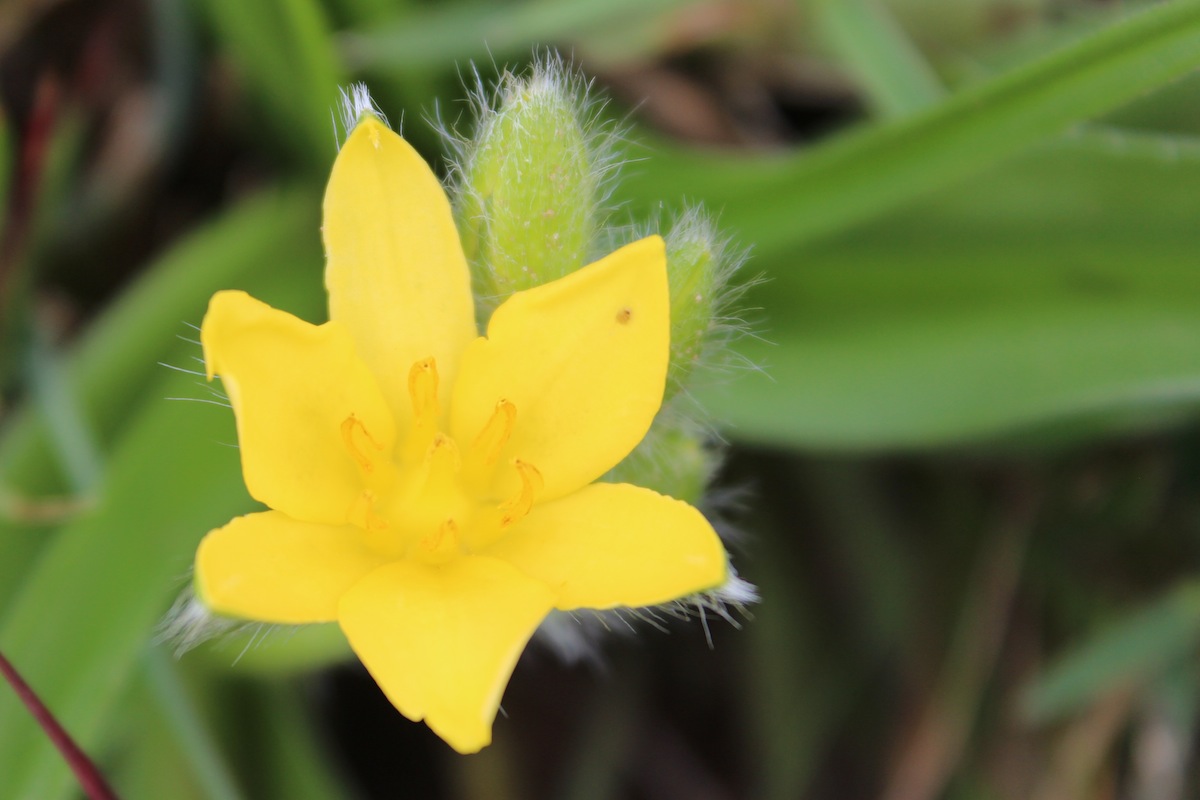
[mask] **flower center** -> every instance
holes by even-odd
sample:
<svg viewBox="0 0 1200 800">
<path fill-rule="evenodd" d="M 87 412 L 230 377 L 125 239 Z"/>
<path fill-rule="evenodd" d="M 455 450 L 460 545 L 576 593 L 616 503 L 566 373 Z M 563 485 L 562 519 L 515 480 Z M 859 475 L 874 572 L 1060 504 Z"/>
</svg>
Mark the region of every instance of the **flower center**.
<svg viewBox="0 0 1200 800">
<path fill-rule="evenodd" d="M 365 488 L 349 511 L 349 521 L 364 530 L 369 546 L 389 556 L 439 564 L 492 541 L 528 513 L 542 487 L 541 473 L 532 465 L 514 458 L 509 466 L 518 473 L 522 488 L 499 505 L 484 498 L 516 420 L 517 409 L 509 400 L 500 399 L 487 423 L 465 451 L 448 435 L 439 430 L 438 372 L 433 357 L 415 363 L 410 371 L 408 386 L 413 415 L 411 430 L 395 454 L 388 453 L 354 414 L 342 422 L 341 433 L 345 448 L 358 467 Z"/>
</svg>

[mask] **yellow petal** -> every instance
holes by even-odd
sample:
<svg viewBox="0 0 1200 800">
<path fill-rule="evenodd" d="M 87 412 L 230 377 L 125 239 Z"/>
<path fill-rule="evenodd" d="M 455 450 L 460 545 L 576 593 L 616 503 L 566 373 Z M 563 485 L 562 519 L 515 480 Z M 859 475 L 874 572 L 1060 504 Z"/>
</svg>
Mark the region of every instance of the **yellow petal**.
<svg viewBox="0 0 1200 800">
<path fill-rule="evenodd" d="M 229 616 L 281 624 L 299 624 L 335 621 L 340 597 L 354 584 L 386 561 L 364 545 L 362 530 L 351 526 L 336 527 L 296 521 L 279 512 L 269 511 L 240 517 L 206 535 L 198 548 L 195 565 L 194 586 L 200 598 L 212 611 Z"/>
<path fill-rule="evenodd" d="M 342 598 L 339 621 L 353 648 L 392 703 L 409 719 L 425 722 L 450 745 L 461 753 L 474 752 L 491 742 L 491 726 L 507 681 L 525 644 L 554 602 L 550 590 L 499 560 L 465 556 L 440 567 L 404 561 L 387 564 L 361 580 Z"/>
<path fill-rule="evenodd" d="M 498 400 L 506 399 L 516 407 L 515 425 L 498 462 L 505 465 L 515 457 L 538 468 L 545 482 L 541 499 L 553 499 L 588 484 L 611 468 L 643 438 L 661 404 L 667 368 L 669 340 L 669 306 L 664 244 L 654 235 L 624 247 L 601 260 L 550 284 L 515 294 L 497 309 L 489 323 L 487 339 L 476 339 L 465 352 L 452 398 L 451 431 L 458 442 L 473 442 L 494 413 Z M 501 499 L 520 489 L 515 470 L 499 468 L 492 492 Z"/>
<path fill-rule="evenodd" d="M 448 201 L 435 175 L 409 144 L 374 117 L 364 117 L 354 129 L 337 156 L 325 194 L 323 232 L 327 261 L 325 281 L 329 294 L 330 318 L 342 322 L 350 331 L 364 360 L 376 375 L 403 432 L 410 416 L 407 383 L 411 366 L 423 358 L 434 357 L 444 385 L 452 384 L 461 351 L 476 335 L 468 269 Z"/>
<path fill-rule="evenodd" d="M 299 520 L 341 525 L 364 488 L 360 462 L 375 456 L 374 449 L 390 453 L 395 439 L 394 423 L 374 378 L 356 354 L 349 334 L 337 323 L 315 326 L 236 291 L 215 294 L 200 331 L 209 376 L 219 373 L 236 415 L 241 459 L 247 488 L 256 499 Z M 357 429 L 349 439 L 342 428 L 353 417 Z"/>
<path fill-rule="evenodd" d="M 632 607 L 655 605 L 720 586 L 726 579 L 726 555 L 722 544 L 708 521 L 692 506 L 643 488 L 624 484 L 597 483 L 552 503 L 539 506 L 483 552 L 506 561 L 559 592 L 558 609 Z"/>
</svg>

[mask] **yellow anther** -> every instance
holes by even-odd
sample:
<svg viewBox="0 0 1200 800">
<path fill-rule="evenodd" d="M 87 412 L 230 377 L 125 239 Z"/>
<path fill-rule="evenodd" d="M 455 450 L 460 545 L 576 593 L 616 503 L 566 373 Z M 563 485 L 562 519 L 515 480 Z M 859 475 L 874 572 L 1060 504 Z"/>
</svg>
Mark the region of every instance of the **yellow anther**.
<svg viewBox="0 0 1200 800">
<path fill-rule="evenodd" d="M 515 458 L 513 464 L 519 475 L 522 485 L 516 494 L 498 507 L 501 514 L 501 527 L 508 527 L 521 519 L 529 513 L 537 496 L 545 485 L 540 472 L 533 465 Z"/>
<path fill-rule="evenodd" d="M 357 416 L 351 413 L 341 424 L 340 428 L 344 445 L 349 453 L 364 473 L 371 473 L 375 467 L 375 463 L 360 443 L 377 451 L 383 451 L 383 445 L 376 440 Z"/>
<path fill-rule="evenodd" d="M 502 399 L 497 402 L 492 415 L 472 445 L 471 454 L 472 458 L 478 458 L 483 466 L 491 466 L 495 464 L 504 446 L 510 437 L 515 423 L 517 410 L 514 404 L 506 399 Z"/>
<path fill-rule="evenodd" d="M 463 482 L 475 490 L 483 490 L 490 482 L 496 464 L 513 431 L 517 414 L 516 406 L 507 399 L 501 399 L 496 404 L 492 414 L 465 454 L 463 472 Z"/>
</svg>

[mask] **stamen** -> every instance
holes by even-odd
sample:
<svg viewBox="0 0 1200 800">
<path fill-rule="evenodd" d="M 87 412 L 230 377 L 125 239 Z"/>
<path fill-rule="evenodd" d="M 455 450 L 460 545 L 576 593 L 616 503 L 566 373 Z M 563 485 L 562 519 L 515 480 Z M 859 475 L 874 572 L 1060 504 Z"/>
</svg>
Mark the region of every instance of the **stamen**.
<svg viewBox="0 0 1200 800">
<path fill-rule="evenodd" d="M 375 463 L 359 444 L 356 440 L 365 440 L 365 443 L 376 451 L 383 451 L 383 445 L 376 440 L 362 422 L 352 412 L 341 424 L 340 429 L 344 444 L 348 452 L 365 474 L 370 474 L 375 469 Z"/>
<path fill-rule="evenodd" d="M 389 526 L 384 518 L 375 513 L 374 508 L 376 496 L 371 490 L 365 490 L 356 499 L 348 515 L 348 521 L 366 531 L 378 533 L 387 530 Z"/>
<path fill-rule="evenodd" d="M 448 490 L 456 484 L 461 468 L 461 459 L 456 443 L 450 437 L 440 433 L 436 433 L 426 453 L 421 468 L 420 484 L 424 493 Z"/>
<path fill-rule="evenodd" d="M 421 417 L 431 413 L 436 416 L 438 410 L 437 401 L 437 395 L 439 379 L 435 359 L 431 357 L 414 363 L 410 370 L 409 381 L 409 392 L 415 415 Z"/>
<path fill-rule="evenodd" d="M 533 465 L 515 458 L 512 464 L 517 470 L 522 483 L 521 489 L 511 498 L 500 505 L 499 510 L 501 514 L 501 527 L 505 528 L 515 523 L 528 514 L 533 505 L 537 495 L 544 488 L 544 481 L 539 471 Z"/>
<path fill-rule="evenodd" d="M 420 542 L 420 548 L 431 554 L 457 547 L 458 531 L 458 526 L 453 518 L 449 518 L 440 525 L 437 530 L 423 538 Z M 443 545 L 448 545 L 444 549 Z"/>
<path fill-rule="evenodd" d="M 463 466 L 463 479 L 470 483 L 483 483 L 487 476 L 484 471 L 495 467 L 505 444 L 507 444 L 517 419 L 517 406 L 501 398 L 484 427 L 467 452 L 466 462 Z"/>
<path fill-rule="evenodd" d="M 440 411 L 438 400 L 438 388 L 439 380 L 435 359 L 431 357 L 414 363 L 410 371 L 408 383 L 411 404 L 413 409 L 413 428 L 406 446 L 406 460 L 416 460 L 423 456 L 436 433 Z"/>
</svg>

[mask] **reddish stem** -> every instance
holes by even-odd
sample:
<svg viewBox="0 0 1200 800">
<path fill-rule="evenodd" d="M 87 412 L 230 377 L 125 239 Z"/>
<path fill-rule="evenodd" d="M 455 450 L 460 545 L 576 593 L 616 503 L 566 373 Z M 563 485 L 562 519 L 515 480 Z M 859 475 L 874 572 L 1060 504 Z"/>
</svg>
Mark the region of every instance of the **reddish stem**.
<svg viewBox="0 0 1200 800">
<path fill-rule="evenodd" d="M 4 655 L 0 652 L 0 672 L 9 683 L 35 719 L 58 749 L 74 773 L 85 793 L 92 800 L 118 800 L 116 795 L 90 759 L 75 743 L 33 691 L 25 682 Z"/>
</svg>

